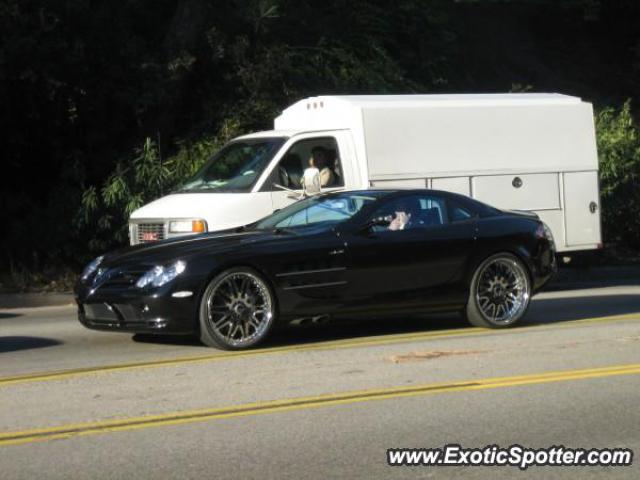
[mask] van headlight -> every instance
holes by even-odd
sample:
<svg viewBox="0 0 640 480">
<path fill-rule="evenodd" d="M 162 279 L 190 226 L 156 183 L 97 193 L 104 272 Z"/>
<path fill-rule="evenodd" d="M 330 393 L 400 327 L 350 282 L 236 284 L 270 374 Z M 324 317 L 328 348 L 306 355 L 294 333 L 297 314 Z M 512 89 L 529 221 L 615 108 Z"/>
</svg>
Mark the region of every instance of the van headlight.
<svg viewBox="0 0 640 480">
<path fill-rule="evenodd" d="M 169 222 L 169 233 L 203 233 L 207 231 L 207 224 L 205 220 L 199 219 L 193 220 L 177 220 Z"/>
<path fill-rule="evenodd" d="M 96 271 L 98 267 L 101 263 L 104 258 L 104 255 L 103 255 L 96 258 L 89 263 L 84 269 L 81 275 L 81 281 L 85 281 Z"/>
<path fill-rule="evenodd" d="M 187 264 L 183 261 L 178 261 L 169 266 L 157 266 L 143 274 L 137 281 L 135 285 L 139 288 L 143 288 L 150 285 L 154 287 L 159 287 L 173 280 L 185 270 Z"/>
</svg>

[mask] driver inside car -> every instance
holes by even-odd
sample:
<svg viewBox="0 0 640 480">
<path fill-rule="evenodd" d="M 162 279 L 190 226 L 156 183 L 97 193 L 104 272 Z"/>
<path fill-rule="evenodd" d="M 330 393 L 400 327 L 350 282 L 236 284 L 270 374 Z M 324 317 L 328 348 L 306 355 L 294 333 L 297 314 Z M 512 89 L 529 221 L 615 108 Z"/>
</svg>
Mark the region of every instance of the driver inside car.
<svg viewBox="0 0 640 480">
<path fill-rule="evenodd" d="M 393 231 L 404 230 L 407 225 L 408 225 L 411 218 L 411 213 L 401 210 L 395 212 L 393 220 L 389 224 L 388 230 Z"/>
<path fill-rule="evenodd" d="M 393 218 L 388 227 L 388 231 L 396 231 L 411 228 L 412 224 L 412 218 L 417 218 L 420 209 L 419 205 L 414 206 L 411 202 L 404 200 L 397 204 L 393 210 Z"/>
<path fill-rule="evenodd" d="M 389 231 L 407 230 L 413 228 L 418 228 L 425 225 L 425 224 L 422 218 L 424 211 L 418 198 L 404 198 L 394 205 L 392 218 L 388 228 Z"/>
</svg>

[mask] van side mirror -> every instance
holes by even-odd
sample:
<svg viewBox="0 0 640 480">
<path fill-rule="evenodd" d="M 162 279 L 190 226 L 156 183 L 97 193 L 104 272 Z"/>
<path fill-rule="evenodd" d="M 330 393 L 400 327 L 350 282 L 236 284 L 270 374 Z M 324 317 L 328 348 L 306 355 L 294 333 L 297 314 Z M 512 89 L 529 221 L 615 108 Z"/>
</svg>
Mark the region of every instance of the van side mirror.
<svg viewBox="0 0 640 480">
<path fill-rule="evenodd" d="M 288 192 L 287 197 L 295 200 L 299 200 L 305 197 L 303 192 L 302 196 L 299 192 L 295 191 L 283 186 L 276 183 L 272 183 L 273 187 Z"/>
</svg>

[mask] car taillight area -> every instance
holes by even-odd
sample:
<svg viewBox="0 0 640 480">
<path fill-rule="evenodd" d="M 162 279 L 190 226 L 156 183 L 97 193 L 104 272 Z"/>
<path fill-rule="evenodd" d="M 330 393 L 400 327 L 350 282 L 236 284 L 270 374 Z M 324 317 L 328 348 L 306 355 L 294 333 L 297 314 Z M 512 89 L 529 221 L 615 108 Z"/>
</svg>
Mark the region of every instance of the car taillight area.
<svg viewBox="0 0 640 480">
<path fill-rule="evenodd" d="M 557 272 L 557 268 L 556 249 L 553 235 L 549 227 L 544 222 L 540 222 L 537 227 L 535 234 L 536 238 L 540 240 L 547 240 L 549 247 L 539 254 L 542 265 L 547 266 L 553 273 Z"/>
<path fill-rule="evenodd" d="M 555 244 L 553 235 L 550 229 L 544 222 L 540 222 L 536 230 L 536 237 L 540 239 L 547 239 L 551 245 L 555 252 Z"/>
</svg>

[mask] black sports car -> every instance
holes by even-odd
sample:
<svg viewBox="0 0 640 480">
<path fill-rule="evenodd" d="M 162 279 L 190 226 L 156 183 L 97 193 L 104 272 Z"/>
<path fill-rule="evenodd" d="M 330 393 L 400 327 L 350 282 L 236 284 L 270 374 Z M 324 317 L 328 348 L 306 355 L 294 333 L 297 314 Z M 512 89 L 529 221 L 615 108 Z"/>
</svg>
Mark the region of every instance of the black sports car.
<svg viewBox="0 0 640 480">
<path fill-rule="evenodd" d="M 431 311 L 462 311 L 473 325 L 487 327 L 506 327 L 523 318 L 532 297 L 552 276 L 556 268 L 553 239 L 548 228 L 534 214 L 502 211 L 460 195 L 434 190 L 367 190 L 323 194 L 302 200 L 255 223 L 232 230 L 197 235 L 131 247 L 99 257 L 87 266 L 75 288 L 80 320 L 87 328 L 116 331 L 198 334 L 206 345 L 235 350 L 255 345 L 267 336 L 276 322 L 303 322 L 332 317 L 386 316 L 395 317 L 408 313 Z"/>
</svg>

